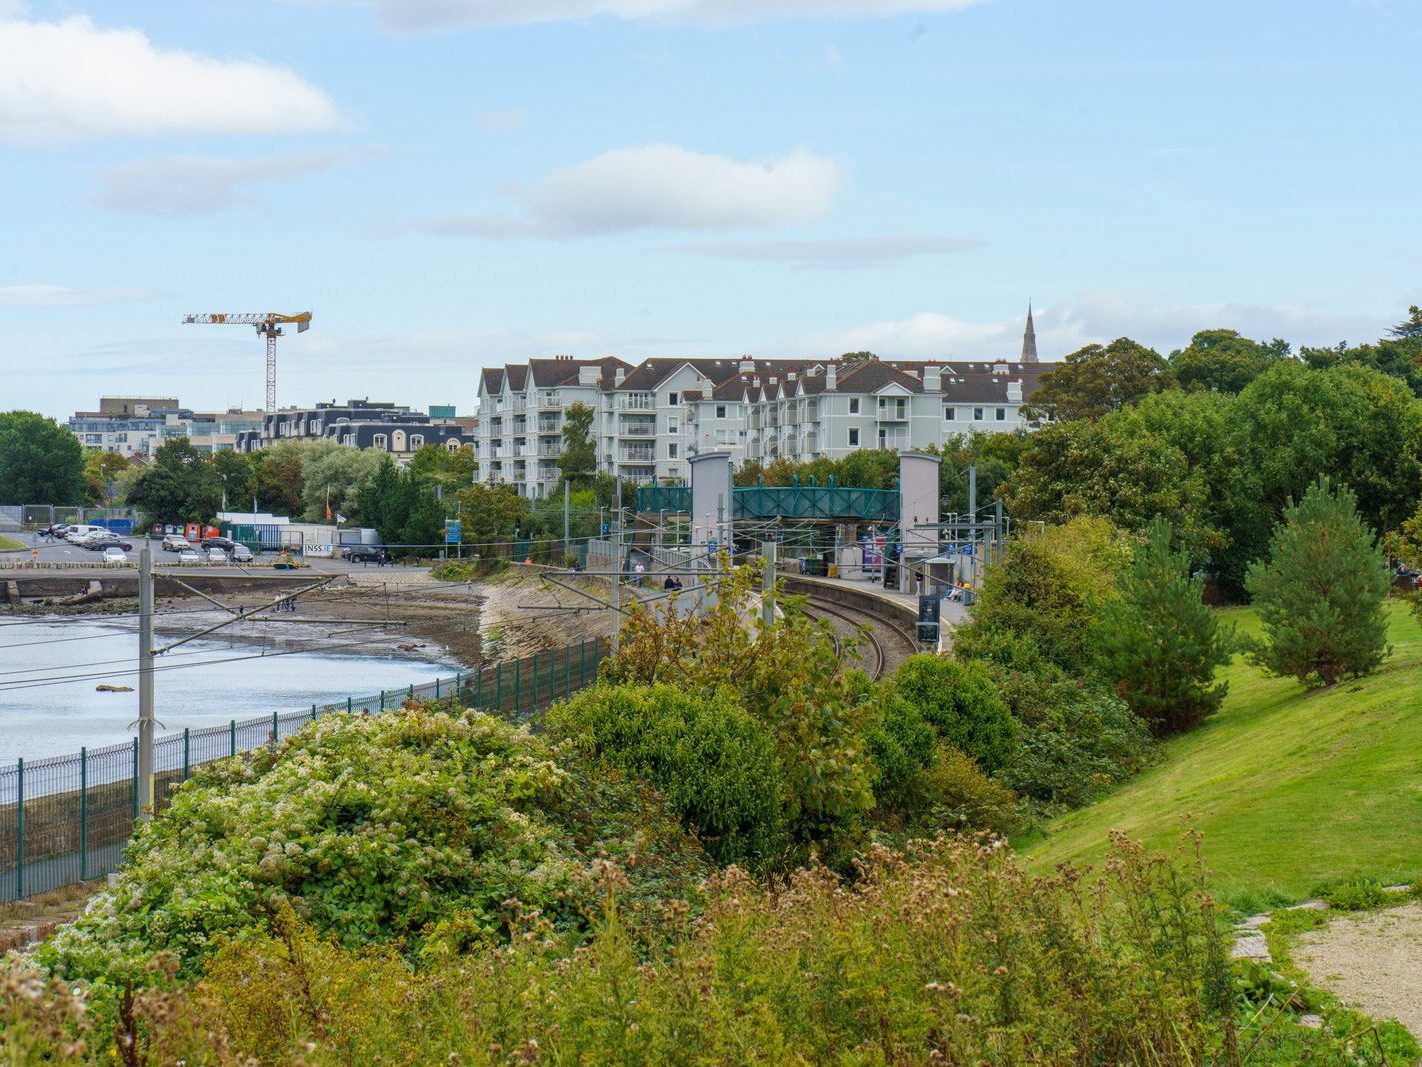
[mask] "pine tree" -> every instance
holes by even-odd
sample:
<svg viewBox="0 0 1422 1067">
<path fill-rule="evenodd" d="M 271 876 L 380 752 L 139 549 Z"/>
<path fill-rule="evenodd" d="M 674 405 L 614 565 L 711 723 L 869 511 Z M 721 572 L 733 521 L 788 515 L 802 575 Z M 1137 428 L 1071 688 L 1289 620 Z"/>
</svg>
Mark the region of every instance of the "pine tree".
<svg viewBox="0 0 1422 1067">
<path fill-rule="evenodd" d="M 1346 487 L 1336 489 L 1322 476 L 1296 505 L 1291 501 L 1272 539 L 1270 558 L 1250 566 L 1246 586 L 1254 600 L 1267 638 L 1253 650 L 1256 662 L 1278 675 L 1292 675 L 1305 684 L 1331 685 L 1346 676 L 1356 677 L 1372 672 L 1388 653 L 1385 603 L 1390 583 L 1385 560 L 1374 534 L 1357 513 L 1353 494 Z"/>
<path fill-rule="evenodd" d="M 1129 706 L 1161 736 L 1194 728 L 1219 707 L 1228 686 L 1213 683 L 1215 671 L 1229 660 L 1233 643 L 1231 631 L 1221 627 L 1217 616 L 1203 601 L 1203 580 L 1190 574 L 1188 554 L 1171 550 L 1172 529 L 1166 521 L 1158 518 L 1149 529 L 1147 539 L 1136 547 L 1129 572 L 1122 581 L 1123 597 L 1106 605 L 1094 631 L 1100 666 Z"/>
</svg>

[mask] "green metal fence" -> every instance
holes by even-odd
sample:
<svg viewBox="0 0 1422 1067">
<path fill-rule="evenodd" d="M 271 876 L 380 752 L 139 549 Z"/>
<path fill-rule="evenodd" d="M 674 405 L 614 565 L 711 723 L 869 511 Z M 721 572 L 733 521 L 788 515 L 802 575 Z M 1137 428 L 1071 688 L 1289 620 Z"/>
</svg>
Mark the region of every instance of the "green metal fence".
<svg viewBox="0 0 1422 1067">
<path fill-rule="evenodd" d="M 764 519 L 778 517 L 797 519 L 855 519 L 875 523 L 896 522 L 899 517 L 900 500 L 898 489 L 873 489 L 842 487 L 836 485 L 818 486 L 810 482 L 802 485 L 797 483 L 789 486 L 736 487 L 732 492 L 732 518 L 737 519 Z M 637 510 L 643 513 L 685 513 L 691 509 L 691 491 L 689 487 L 663 486 L 645 486 L 637 488 Z"/>
<path fill-rule="evenodd" d="M 139 814 L 138 746 L 134 741 L 31 761 L 21 760 L 0 770 L 0 901 L 16 900 L 116 871 Z M 365 714 L 397 709 L 407 700 L 455 697 L 464 705 L 522 722 L 594 681 L 608 646 L 601 640 L 578 643 L 426 683 L 309 707 L 161 737 L 154 742 L 155 808 L 163 809 L 174 786 L 186 780 L 202 764 L 278 742 L 325 714 Z"/>
</svg>

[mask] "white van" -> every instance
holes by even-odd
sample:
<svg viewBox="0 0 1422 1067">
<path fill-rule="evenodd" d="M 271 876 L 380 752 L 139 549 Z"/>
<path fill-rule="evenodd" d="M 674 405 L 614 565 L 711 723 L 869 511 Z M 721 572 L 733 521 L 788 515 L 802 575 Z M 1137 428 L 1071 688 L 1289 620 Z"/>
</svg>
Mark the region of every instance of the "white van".
<svg viewBox="0 0 1422 1067">
<path fill-rule="evenodd" d="M 88 524 L 70 525 L 64 535 L 65 539 L 72 543 L 79 543 L 92 534 L 105 531 L 106 527 Z"/>
</svg>

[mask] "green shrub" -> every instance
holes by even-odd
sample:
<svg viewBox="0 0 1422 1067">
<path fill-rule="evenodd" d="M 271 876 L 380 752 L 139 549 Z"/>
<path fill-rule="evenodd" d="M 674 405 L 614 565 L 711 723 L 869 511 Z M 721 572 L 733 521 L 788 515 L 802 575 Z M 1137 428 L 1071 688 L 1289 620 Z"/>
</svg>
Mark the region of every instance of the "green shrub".
<svg viewBox="0 0 1422 1067">
<path fill-rule="evenodd" d="M 432 567 L 430 573 L 436 580 L 458 583 L 474 581 L 497 574 L 507 569 L 509 564 L 505 558 L 492 556 L 473 560 L 445 560 Z"/>
<path fill-rule="evenodd" d="M 919 773 L 932 764 L 938 742 L 937 733 L 924 717 L 918 707 L 891 687 L 883 688 L 879 698 L 880 716 L 866 733 L 866 741 L 876 769 L 874 792 L 877 809 L 906 815 L 918 800 L 911 788 Z"/>
<path fill-rule="evenodd" d="M 637 853 L 636 874 L 662 890 L 686 891 L 703 868 L 696 845 L 680 833 L 669 813 L 614 774 L 585 767 L 571 746 L 556 746 L 482 713 L 445 714 L 410 706 L 383 716 L 326 716 L 278 746 L 218 763 L 181 786 L 163 816 L 140 825 L 116 882 L 42 948 L 41 958 L 57 975 L 100 982 L 146 984 L 145 963 L 154 952 L 172 952 L 190 974 L 218 940 L 264 926 L 268 915 L 286 905 L 322 933 L 331 932 L 349 947 L 398 942 L 411 957 L 469 946 L 507 936 L 510 899 L 541 909 L 563 927 L 581 926 L 595 858 Z"/>
<path fill-rule="evenodd" d="M 705 696 L 668 686 L 603 685 L 594 687 L 549 710 L 546 724 L 551 733 L 571 739 L 579 748 L 628 773 L 644 776 L 667 796 L 670 805 L 699 835 L 708 852 L 721 863 L 741 863 L 756 869 L 772 867 L 781 860 L 787 844 L 786 811 L 788 785 L 781 770 L 772 736 L 727 694 Z"/>
<path fill-rule="evenodd" d="M 1010 712 L 997 690 L 988 672 L 980 663 L 958 661 L 934 654 L 917 654 L 907 658 L 895 673 L 893 685 L 896 693 L 915 707 L 940 738 L 965 752 L 990 772 L 1007 764 L 1015 745 L 1015 726 Z"/>
<path fill-rule="evenodd" d="M 1022 828 L 1024 822 L 1016 795 L 1005 785 L 987 776 L 973 759 L 946 742 L 939 744 L 932 763 L 917 773 L 907 791 L 912 795 L 910 829 L 929 832 L 946 830 L 969 831 L 986 830 L 1004 836 Z"/>
<path fill-rule="evenodd" d="M 1355 878 L 1322 889 L 1320 894 L 1329 905 L 1337 910 L 1352 911 L 1366 910 L 1378 907 L 1393 897 L 1386 891 L 1380 881 L 1369 878 Z"/>
<path fill-rule="evenodd" d="M 1099 681 L 1077 679 L 1048 664 L 1039 663 L 1033 672 L 994 667 L 993 674 L 1019 726 L 1018 744 L 1000 776 L 1013 789 L 1047 812 L 1085 805 L 1110 787 L 1133 776 L 1153 758 L 1157 749 L 1148 726 Z"/>
<path fill-rule="evenodd" d="M 609 872 L 606 901 L 592 937 L 575 952 L 540 916 L 527 918 L 509 945 L 412 976 L 387 955 L 364 956 L 301 931 L 260 933 L 222 947 L 200 982 L 144 1009 L 144 1030 L 154 1062 L 212 1062 L 218 1046 L 232 1063 L 259 1052 L 266 1063 L 500 1063 L 673 1064 L 1149 1063 L 1169 1067 L 1230 1060 L 1233 1016 L 1224 938 L 1199 870 L 1166 862 L 1120 842 L 1106 875 L 1086 880 L 1078 871 L 1034 881 L 997 845 L 960 838 L 901 856 L 879 849 L 864 860 L 860 879 L 848 887 L 821 866 L 799 872 L 784 886 L 764 890 L 736 871 L 709 883 L 706 922 L 685 924 L 669 944 L 644 955 L 634 949 L 615 872 Z"/>
</svg>

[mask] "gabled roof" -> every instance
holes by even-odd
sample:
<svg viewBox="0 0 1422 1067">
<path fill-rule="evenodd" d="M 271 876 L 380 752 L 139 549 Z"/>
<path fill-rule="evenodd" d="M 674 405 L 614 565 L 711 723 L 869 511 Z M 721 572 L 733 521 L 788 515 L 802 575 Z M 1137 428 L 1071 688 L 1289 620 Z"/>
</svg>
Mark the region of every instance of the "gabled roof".
<svg viewBox="0 0 1422 1067">
<path fill-rule="evenodd" d="M 579 384 L 581 368 L 596 367 L 600 370 L 599 378 L 611 377 L 616 368 L 629 368 L 629 364 L 617 357 L 609 356 L 587 360 L 579 360 L 563 358 L 545 359 L 533 359 L 529 361 L 535 387 L 546 388 Z"/>
</svg>

